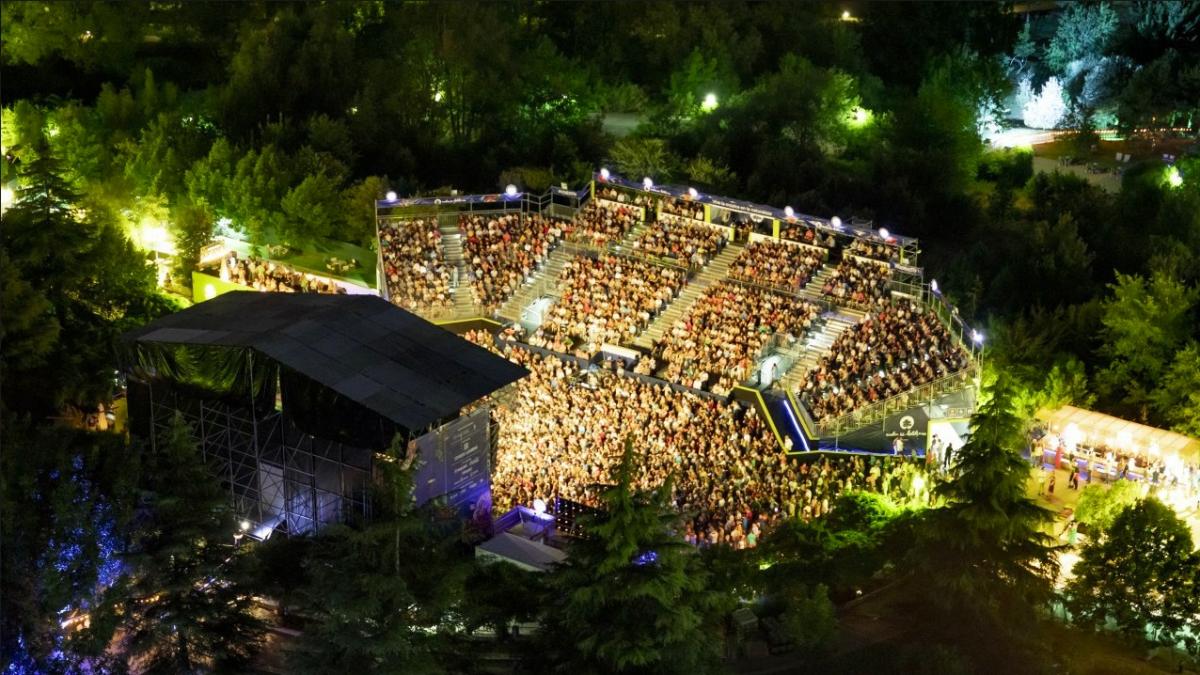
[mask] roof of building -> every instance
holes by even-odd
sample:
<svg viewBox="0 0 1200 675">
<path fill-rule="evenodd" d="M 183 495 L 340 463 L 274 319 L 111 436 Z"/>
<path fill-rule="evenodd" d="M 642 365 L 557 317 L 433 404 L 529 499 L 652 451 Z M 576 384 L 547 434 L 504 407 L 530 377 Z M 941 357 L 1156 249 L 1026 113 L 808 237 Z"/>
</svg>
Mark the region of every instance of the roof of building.
<svg viewBox="0 0 1200 675">
<path fill-rule="evenodd" d="M 1070 406 L 1064 406 L 1056 410 L 1041 410 L 1038 416 L 1053 426 L 1060 433 L 1073 423 L 1082 434 L 1082 442 L 1086 445 L 1106 445 L 1113 448 L 1151 454 L 1176 455 L 1187 460 L 1193 460 L 1200 456 L 1200 440 L 1170 431 L 1156 428 L 1097 412 Z"/>
<path fill-rule="evenodd" d="M 477 556 L 479 551 L 501 558 L 531 571 L 548 571 L 556 564 L 563 562 L 568 555 L 563 551 L 507 532 L 502 532 L 494 537 L 477 545 Z"/>
<path fill-rule="evenodd" d="M 135 342 L 223 346 L 251 348 L 410 430 L 418 430 L 458 414 L 463 407 L 527 375 L 527 370 L 376 296 L 245 292 L 231 292 L 159 319 L 124 336 Z"/>
</svg>

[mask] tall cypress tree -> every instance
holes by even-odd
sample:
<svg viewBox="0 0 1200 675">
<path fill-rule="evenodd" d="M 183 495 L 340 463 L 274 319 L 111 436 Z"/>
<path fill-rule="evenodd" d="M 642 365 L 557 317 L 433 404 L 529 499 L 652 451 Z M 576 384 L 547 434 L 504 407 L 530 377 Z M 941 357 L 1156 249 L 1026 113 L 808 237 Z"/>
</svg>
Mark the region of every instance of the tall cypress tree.
<svg viewBox="0 0 1200 675">
<path fill-rule="evenodd" d="M 638 461 L 630 438 L 614 477 L 616 483 L 602 494 L 603 514 L 585 521 L 586 537 L 570 546 L 567 562 L 552 572 L 549 581 L 549 602 L 541 633 L 544 638 L 543 652 L 561 673 L 703 673 L 719 670 L 720 629 L 715 610 L 723 606 L 720 595 L 710 590 L 708 574 L 702 569 L 697 553 L 679 535 L 678 515 L 670 505 L 671 487 L 670 481 L 649 493 L 633 490 Z"/>
<path fill-rule="evenodd" d="M 133 664 L 146 673 L 191 673 L 209 670 L 230 671 L 246 665 L 259 646 L 265 626 L 252 615 L 250 592 L 240 580 L 243 549 L 234 547 L 237 525 L 229 500 L 198 452 L 186 422 L 178 414 L 152 459 L 146 498 L 148 511 L 136 533 L 129 562 L 132 568 L 128 599 L 125 647 Z"/>
</svg>

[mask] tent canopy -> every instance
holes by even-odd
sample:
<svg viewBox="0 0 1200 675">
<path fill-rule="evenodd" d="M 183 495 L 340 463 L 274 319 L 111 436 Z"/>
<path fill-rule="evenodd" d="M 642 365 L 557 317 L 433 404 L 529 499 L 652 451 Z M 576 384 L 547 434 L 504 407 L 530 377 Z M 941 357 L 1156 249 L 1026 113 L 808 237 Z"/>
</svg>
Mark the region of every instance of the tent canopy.
<svg viewBox="0 0 1200 675">
<path fill-rule="evenodd" d="M 548 571 L 556 564 L 566 559 L 567 554 L 558 549 L 507 532 L 503 532 L 476 546 L 476 558 L 483 557 L 507 561 L 529 571 Z"/>
<path fill-rule="evenodd" d="M 459 414 L 463 407 L 527 375 L 527 370 L 376 296 L 245 292 L 230 292 L 155 321 L 124 336 L 133 343 L 250 348 L 407 429 L 417 431 Z"/>
<path fill-rule="evenodd" d="M 1169 431 L 1148 426 L 1101 413 L 1070 406 L 1064 406 L 1056 410 L 1043 409 L 1037 416 L 1052 425 L 1057 433 L 1061 433 L 1073 423 L 1083 435 L 1081 441 L 1085 446 L 1104 445 L 1117 449 L 1133 451 L 1144 454 L 1153 454 L 1152 447 L 1156 447 L 1163 456 L 1178 456 L 1188 461 L 1194 461 L 1200 457 L 1200 440 Z"/>
</svg>

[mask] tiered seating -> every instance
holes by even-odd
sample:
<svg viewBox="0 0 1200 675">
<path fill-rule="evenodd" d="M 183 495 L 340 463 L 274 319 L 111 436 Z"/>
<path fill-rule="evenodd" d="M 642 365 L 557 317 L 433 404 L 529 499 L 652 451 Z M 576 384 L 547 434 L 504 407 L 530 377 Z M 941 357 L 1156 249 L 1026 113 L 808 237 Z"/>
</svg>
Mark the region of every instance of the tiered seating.
<svg viewBox="0 0 1200 675">
<path fill-rule="evenodd" d="M 831 249 L 836 246 L 836 239 L 832 233 L 821 233 L 808 223 L 801 220 L 783 221 L 780 227 L 780 234 L 781 238 Z"/>
<path fill-rule="evenodd" d="M 965 368 L 970 358 L 953 339 L 944 326 L 931 312 L 910 301 L 894 301 L 838 336 L 830 351 L 808 375 L 800 393 L 801 399 L 817 420 L 844 415 L 872 403 L 897 395 Z"/>
<path fill-rule="evenodd" d="M 676 322 L 653 347 L 653 358 L 667 365 L 661 376 L 672 382 L 725 395 L 737 384 L 747 380 L 757 359 L 771 346 L 784 343 L 790 344 L 806 333 L 819 310 L 815 304 L 795 297 L 725 281 L 712 286 L 698 300 L 687 317 Z"/>
<path fill-rule="evenodd" d="M 730 267 L 729 276 L 734 279 L 751 283 L 782 288 L 791 291 L 797 291 L 809 282 L 812 276 L 824 263 L 828 255 L 827 251 L 821 248 L 771 241 L 759 241 L 747 245 Z"/>
<path fill-rule="evenodd" d="M 714 257 L 726 245 L 726 238 L 720 230 L 684 219 L 665 216 L 655 223 L 648 225 L 645 231 L 632 245 L 635 250 L 655 256 L 668 258 L 681 264 L 696 266 L 702 266 Z"/>
<path fill-rule="evenodd" d="M 477 304 L 487 307 L 495 307 L 506 301 L 544 261 L 562 235 L 562 222 L 536 214 L 509 214 L 497 217 L 464 214 L 459 217 L 459 225 L 465 238 L 465 247 L 473 275 L 472 285 Z"/>
<path fill-rule="evenodd" d="M 687 219 L 700 221 L 704 220 L 704 205 L 693 201 L 670 198 L 663 198 L 658 204 L 660 215 L 667 215 Z"/>
<path fill-rule="evenodd" d="M 636 225 L 641 221 L 636 211 L 630 207 L 618 206 L 596 200 L 592 200 L 574 216 L 568 231 L 568 237 L 572 241 L 602 248 L 619 241 Z"/>
<path fill-rule="evenodd" d="M 896 246 L 888 245 L 881 243 L 874 243 L 863 240 L 856 239 L 846 247 L 845 252 L 852 255 L 868 258 L 885 262 L 899 262 L 899 250 Z"/>
<path fill-rule="evenodd" d="M 541 357 L 514 347 L 509 357 L 528 368 L 531 374 L 517 383 L 515 404 L 495 408 L 500 429 L 492 478 L 494 507 L 499 514 L 518 504 L 531 505 L 536 498 L 551 502 L 555 496 L 597 506 L 601 484 L 609 483 L 627 438 L 632 438 L 639 458 L 634 488 L 651 489 L 673 477 L 673 503 L 686 517 L 683 535 L 697 545 L 728 544 L 736 548 L 754 548 L 764 530 L 788 517 L 814 518 L 828 512 L 833 501 L 845 490 L 873 490 L 907 498 L 914 475 L 922 470 L 919 463 L 848 458 L 805 465 L 788 462 L 757 412 L 734 403 L 724 404 L 635 379 L 602 372 L 585 377 L 574 364 L 555 357 Z"/>
<path fill-rule="evenodd" d="M 627 344 L 676 296 L 686 282 L 686 275 L 683 270 L 620 256 L 606 254 L 595 258 L 578 256 L 566 265 L 560 277 L 561 299 L 555 303 L 544 322 L 530 338 L 529 343 L 568 353 L 579 351 L 591 355 L 602 343 Z"/>
<path fill-rule="evenodd" d="M 395 220 L 380 224 L 380 245 L 384 268 L 384 274 L 391 301 L 397 305 L 415 312 L 445 310 L 453 306 L 450 286 L 451 272 L 444 259 L 440 244 L 441 235 L 435 222 L 421 219 L 407 221 Z"/>
<path fill-rule="evenodd" d="M 835 302 L 852 307 L 866 309 L 879 305 L 888 293 L 891 271 L 887 263 L 845 256 L 825 282 L 820 292 Z"/>
</svg>

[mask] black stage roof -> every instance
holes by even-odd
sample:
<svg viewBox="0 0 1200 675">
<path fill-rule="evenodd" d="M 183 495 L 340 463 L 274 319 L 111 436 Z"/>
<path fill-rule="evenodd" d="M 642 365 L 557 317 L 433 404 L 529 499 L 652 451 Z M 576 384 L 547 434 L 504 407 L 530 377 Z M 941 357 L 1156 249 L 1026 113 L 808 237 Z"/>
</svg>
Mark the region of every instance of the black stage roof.
<svg viewBox="0 0 1200 675">
<path fill-rule="evenodd" d="M 410 430 L 418 430 L 459 413 L 462 407 L 528 374 L 523 368 L 376 296 L 277 293 L 241 291 L 227 293 L 160 319 L 125 335 L 125 339 L 139 342 L 244 347 L 253 349 Z"/>
</svg>

